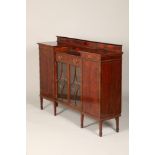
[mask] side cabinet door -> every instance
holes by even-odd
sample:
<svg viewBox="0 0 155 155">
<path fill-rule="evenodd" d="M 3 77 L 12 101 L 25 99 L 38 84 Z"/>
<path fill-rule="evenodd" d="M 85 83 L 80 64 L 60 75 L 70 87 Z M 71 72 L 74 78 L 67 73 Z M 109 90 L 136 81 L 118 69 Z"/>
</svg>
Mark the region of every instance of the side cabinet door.
<svg viewBox="0 0 155 155">
<path fill-rule="evenodd" d="M 102 77 L 101 88 L 102 92 L 101 99 L 101 110 L 102 116 L 109 115 L 117 115 L 121 114 L 121 72 L 122 68 L 121 65 L 122 63 L 121 59 L 119 60 L 115 60 L 102 62 L 102 70 L 101 79 Z"/>
<path fill-rule="evenodd" d="M 100 113 L 100 63 L 98 62 L 93 61 L 89 60 L 83 60 L 82 67 L 82 92 L 83 110 L 84 112 L 93 116 L 98 117 L 99 117 Z"/>
<path fill-rule="evenodd" d="M 39 45 L 39 51 L 40 67 L 40 94 L 46 97 L 53 98 L 54 94 L 54 84 L 53 86 L 54 80 L 54 56 L 53 49 L 51 47 Z"/>
</svg>

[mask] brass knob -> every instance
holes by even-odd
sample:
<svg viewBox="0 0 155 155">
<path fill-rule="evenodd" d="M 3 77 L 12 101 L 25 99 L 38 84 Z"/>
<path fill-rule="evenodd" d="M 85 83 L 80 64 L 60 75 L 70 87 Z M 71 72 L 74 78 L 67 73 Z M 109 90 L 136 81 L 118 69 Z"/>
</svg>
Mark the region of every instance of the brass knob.
<svg viewBox="0 0 155 155">
<path fill-rule="evenodd" d="M 87 55 L 87 58 L 90 59 L 91 57 L 91 55 Z"/>
<path fill-rule="evenodd" d="M 62 61 L 60 60 L 62 60 L 62 56 L 59 55 L 58 58 L 58 60 Z"/>
<path fill-rule="evenodd" d="M 76 65 L 78 63 L 78 59 L 73 59 L 73 63 Z"/>
</svg>

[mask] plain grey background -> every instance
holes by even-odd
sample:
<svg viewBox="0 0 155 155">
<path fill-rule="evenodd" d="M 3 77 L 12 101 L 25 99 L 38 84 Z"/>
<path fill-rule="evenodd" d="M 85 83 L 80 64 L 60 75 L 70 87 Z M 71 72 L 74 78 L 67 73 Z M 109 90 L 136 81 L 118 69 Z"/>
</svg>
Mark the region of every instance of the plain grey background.
<svg viewBox="0 0 155 155">
<path fill-rule="evenodd" d="M 57 35 L 64 36 L 73 37 L 77 38 L 110 43 L 123 44 L 123 66 L 122 83 L 123 89 L 122 91 L 123 99 L 128 100 L 128 75 L 129 69 L 128 65 L 129 45 L 129 39 L 128 32 L 129 34 L 128 25 L 129 27 L 128 18 L 128 0 L 38 0 L 27 0 L 27 99 L 38 98 L 39 92 L 39 61 L 38 48 L 37 43 L 40 42 L 51 41 L 55 41 Z"/>
</svg>

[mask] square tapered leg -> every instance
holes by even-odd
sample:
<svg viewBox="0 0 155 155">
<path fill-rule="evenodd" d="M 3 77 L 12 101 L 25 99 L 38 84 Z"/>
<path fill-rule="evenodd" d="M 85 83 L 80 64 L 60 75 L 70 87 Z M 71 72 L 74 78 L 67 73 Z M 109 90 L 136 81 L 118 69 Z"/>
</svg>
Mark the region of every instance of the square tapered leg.
<svg viewBox="0 0 155 155">
<path fill-rule="evenodd" d="M 81 114 L 81 128 L 83 128 L 84 120 L 84 114 Z"/>
<path fill-rule="evenodd" d="M 56 109 L 58 104 L 55 100 L 54 105 L 54 116 L 56 116 Z"/>
<path fill-rule="evenodd" d="M 43 110 L 43 98 L 44 97 L 40 96 L 40 109 Z"/>
<path fill-rule="evenodd" d="M 99 123 L 99 136 L 102 137 L 102 129 L 103 121 L 100 120 Z"/>
<path fill-rule="evenodd" d="M 116 132 L 119 132 L 119 117 L 117 117 L 115 118 L 116 122 Z"/>
</svg>

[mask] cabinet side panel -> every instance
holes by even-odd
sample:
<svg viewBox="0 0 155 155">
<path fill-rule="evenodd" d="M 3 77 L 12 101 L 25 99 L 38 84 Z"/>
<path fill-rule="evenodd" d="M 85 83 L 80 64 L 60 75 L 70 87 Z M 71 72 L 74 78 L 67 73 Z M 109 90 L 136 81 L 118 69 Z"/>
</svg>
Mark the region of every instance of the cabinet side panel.
<svg viewBox="0 0 155 155">
<path fill-rule="evenodd" d="M 98 62 L 86 60 L 84 60 L 82 64 L 82 94 L 83 106 L 83 110 L 84 112 L 89 114 L 98 118 L 100 114 L 100 102 L 99 104 L 100 98 L 100 79 L 100 63 Z"/>
<path fill-rule="evenodd" d="M 40 95 L 51 98 L 53 98 L 54 90 L 53 92 L 54 88 L 54 80 L 53 82 L 54 78 L 54 57 L 52 48 L 50 47 L 39 46 L 39 51 L 40 67 Z"/>
<path fill-rule="evenodd" d="M 108 61 L 102 62 L 101 67 L 101 103 L 101 116 L 104 117 L 112 116 L 121 114 L 121 63 L 122 65 L 121 60 L 122 59 L 118 60 Z"/>
</svg>

